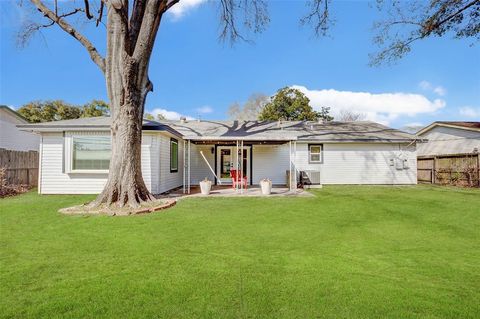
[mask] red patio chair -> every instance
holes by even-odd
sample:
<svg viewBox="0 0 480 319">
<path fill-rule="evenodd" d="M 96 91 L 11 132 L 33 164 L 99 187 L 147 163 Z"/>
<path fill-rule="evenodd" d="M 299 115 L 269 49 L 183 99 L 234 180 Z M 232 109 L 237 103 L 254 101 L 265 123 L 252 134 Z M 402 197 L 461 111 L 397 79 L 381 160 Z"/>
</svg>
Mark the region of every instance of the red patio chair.
<svg viewBox="0 0 480 319">
<path fill-rule="evenodd" d="M 247 177 L 245 176 L 240 176 L 242 175 L 240 171 L 236 170 L 230 170 L 230 175 L 232 179 L 232 186 L 233 188 L 237 188 L 237 185 L 242 185 L 239 183 L 243 183 L 244 190 L 245 189 L 247 189 Z"/>
</svg>

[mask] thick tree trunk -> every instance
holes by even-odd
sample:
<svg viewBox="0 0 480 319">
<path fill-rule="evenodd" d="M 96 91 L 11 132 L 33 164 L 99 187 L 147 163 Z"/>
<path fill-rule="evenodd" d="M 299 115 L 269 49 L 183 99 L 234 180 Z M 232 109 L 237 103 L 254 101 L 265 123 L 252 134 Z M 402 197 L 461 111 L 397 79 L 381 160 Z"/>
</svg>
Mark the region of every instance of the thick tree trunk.
<svg viewBox="0 0 480 319">
<path fill-rule="evenodd" d="M 108 180 L 104 189 L 94 202 L 97 205 L 104 203 L 108 205 L 116 204 L 120 207 L 127 205 L 131 207 L 137 207 L 143 202 L 155 199 L 148 190 L 144 182 L 141 171 L 141 149 L 142 127 L 142 105 L 134 103 L 130 103 L 119 106 L 114 118 L 112 118 L 111 136 L 112 140 L 112 155 L 109 170 Z"/>
<path fill-rule="evenodd" d="M 143 180 L 141 169 L 141 146 L 143 114 L 147 93 L 153 89 L 148 78 L 148 63 L 154 40 L 148 37 L 148 41 L 137 43 L 140 47 L 138 51 L 142 53 L 144 48 L 148 49 L 147 54 L 138 54 L 133 49 L 135 41 L 130 38 L 128 24 L 126 18 L 126 4 L 121 0 L 108 2 L 107 27 L 107 53 L 105 61 L 106 68 L 105 73 L 112 120 L 111 128 L 112 152 L 107 183 L 103 191 L 91 205 L 96 206 L 103 204 L 111 205 L 137 207 L 143 202 L 153 200 L 153 196 L 148 190 Z M 144 19 L 143 23 L 157 20 L 156 14 Z M 158 12 L 158 5 L 151 4 L 148 12 Z"/>
</svg>

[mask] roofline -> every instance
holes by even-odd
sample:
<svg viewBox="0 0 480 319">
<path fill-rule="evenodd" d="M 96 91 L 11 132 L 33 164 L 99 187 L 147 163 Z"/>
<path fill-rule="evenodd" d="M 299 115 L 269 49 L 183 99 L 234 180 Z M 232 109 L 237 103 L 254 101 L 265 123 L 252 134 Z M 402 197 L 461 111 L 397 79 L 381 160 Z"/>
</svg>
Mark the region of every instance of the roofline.
<svg viewBox="0 0 480 319">
<path fill-rule="evenodd" d="M 292 141 L 296 141 L 298 137 L 278 137 L 270 138 L 262 137 L 240 136 L 187 136 L 183 137 L 185 140 L 198 141 L 237 141 L 235 140 L 242 141 L 287 141 L 285 142 Z"/>
<path fill-rule="evenodd" d="M 461 129 L 466 130 L 480 132 L 480 128 L 466 127 L 453 124 L 445 123 L 437 121 L 436 121 L 418 131 L 416 134 L 417 135 L 423 134 L 428 131 L 432 129 L 437 126 L 438 126 Z"/>
<path fill-rule="evenodd" d="M 34 124 L 19 124 L 15 126 L 23 131 L 35 132 L 42 133 L 55 132 L 78 131 L 110 131 L 110 125 L 72 125 L 66 126 L 51 124 L 53 125 L 43 125 L 39 123 Z M 163 132 L 168 132 L 176 136 L 183 138 L 183 135 L 177 131 L 166 125 L 162 124 L 158 126 L 143 126 L 141 131 L 145 131 L 156 132 L 154 131 Z"/>
<path fill-rule="evenodd" d="M 29 121 L 27 119 L 17 112 L 9 107 L 5 105 L 0 105 L 0 109 L 4 109 L 11 113 L 13 115 L 18 119 L 25 122 L 25 123 L 29 123 Z"/>
</svg>

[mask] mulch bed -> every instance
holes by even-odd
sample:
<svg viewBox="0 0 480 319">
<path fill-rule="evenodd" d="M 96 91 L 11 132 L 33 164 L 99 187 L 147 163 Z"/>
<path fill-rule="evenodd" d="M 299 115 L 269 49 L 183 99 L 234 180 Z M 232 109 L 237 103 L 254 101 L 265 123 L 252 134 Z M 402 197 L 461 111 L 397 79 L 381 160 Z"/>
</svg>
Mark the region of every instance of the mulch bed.
<svg viewBox="0 0 480 319">
<path fill-rule="evenodd" d="M 88 207 L 88 204 L 65 208 L 60 209 L 59 212 L 63 214 L 74 215 L 98 215 L 121 216 L 138 215 L 145 214 L 167 209 L 172 207 L 177 204 L 175 199 L 160 199 L 135 209 L 128 207 L 124 207 L 120 208 L 116 207 L 108 207 L 104 206 L 93 208 Z"/>
</svg>

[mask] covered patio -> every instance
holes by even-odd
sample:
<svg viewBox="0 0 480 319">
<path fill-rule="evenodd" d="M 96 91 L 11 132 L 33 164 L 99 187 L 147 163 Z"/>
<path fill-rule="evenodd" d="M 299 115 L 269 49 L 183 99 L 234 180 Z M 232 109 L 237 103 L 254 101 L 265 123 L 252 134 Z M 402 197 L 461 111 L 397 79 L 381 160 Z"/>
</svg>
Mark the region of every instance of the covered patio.
<svg viewBox="0 0 480 319">
<path fill-rule="evenodd" d="M 296 154 L 296 138 L 291 136 L 282 136 L 270 137 L 269 139 L 261 138 L 239 136 L 235 138 L 224 136 L 219 137 L 188 137 L 183 140 L 183 186 L 181 191 L 183 195 L 188 194 L 194 195 L 199 192 L 198 183 L 192 183 L 192 174 L 195 174 L 195 166 L 192 165 L 192 157 L 198 159 L 207 167 L 209 172 L 213 178 L 213 185 L 215 186 L 212 190 L 211 195 L 216 196 L 230 196 L 237 194 L 248 196 L 261 196 L 261 191 L 258 185 L 258 180 L 253 181 L 253 163 L 255 158 L 252 154 L 254 146 L 283 146 L 288 148 L 288 156 L 283 163 L 288 164 L 285 168 L 287 172 L 286 177 L 282 183 L 281 187 L 273 187 L 271 196 L 278 196 L 293 195 L 297 194 L 297 171 L 295 162 Z M 248 186 L 243 183 L 233 183 L 233 188 L 230 171 L 241 172 L 244 177 L 247 181 Z M 205 153 L 205 147 L 211 150 Z M 269 178 L 269 176 L 265 176 L 261 178 Z"/>
</svg>

